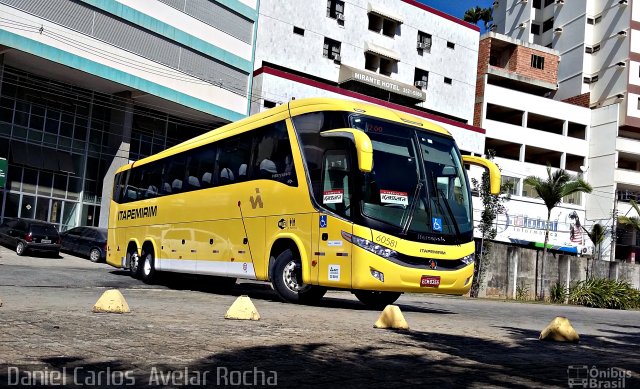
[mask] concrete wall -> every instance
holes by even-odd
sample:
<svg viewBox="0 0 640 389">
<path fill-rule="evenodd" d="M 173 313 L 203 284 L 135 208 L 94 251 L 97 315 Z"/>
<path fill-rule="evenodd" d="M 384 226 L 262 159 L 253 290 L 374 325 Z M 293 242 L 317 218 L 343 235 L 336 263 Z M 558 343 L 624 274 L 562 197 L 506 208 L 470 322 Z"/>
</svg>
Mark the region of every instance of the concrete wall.
<svg viewBox="0 0 640 389">
<path fill-rule="evenodd" d="M 543 282 L 546 297 L 550 295 L 550 289 L 558 280 L 568 285 L 593 277 L 598 278 L 610 278 L 628 281 L 636 288 L 640 288 L 640 264 L 635 264 L 619 262 L 612 262 L 593 259 L 589 257 L 580 257 L 548 254 L 542 272 L 542 251 L 533 250 L 494 242 L 491 251 L 490 263 L 484 265 L 486 270 L 484 279 L 479 292 L 479 297 L 515 298 L 517 287 L 528 290 L 528 297 L 534 299 L 536 291 L 536 258 L 538 258 L 538 276 L 544 272 Z"/>
</svg>

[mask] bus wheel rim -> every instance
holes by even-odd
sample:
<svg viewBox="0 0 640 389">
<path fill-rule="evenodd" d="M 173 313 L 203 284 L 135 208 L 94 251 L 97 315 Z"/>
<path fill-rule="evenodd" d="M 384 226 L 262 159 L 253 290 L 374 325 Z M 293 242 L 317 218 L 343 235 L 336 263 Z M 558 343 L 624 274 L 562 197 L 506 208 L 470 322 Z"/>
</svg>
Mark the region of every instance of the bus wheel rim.
<svg viewBox="0 0 640 389">
<path fill-rule="evenodd" d="M 283 276 L 284 282 L 288 289 L 293 290 L 291 291 L 297 292 L 300 290 L 301 286 L 298 281 L 296 273 L 296 265 L 295 261 L 291 261 L 284 267 Z"/>
<path fill-rule="evenodd" d="M 134 254 L 131 255 L 131 268 L 135 273 L 138 269 L 138 255 L 134 253 Z"/>
<path fill-rule="evenodd" d="M 143 267 L 144 274 L 148 276 L 151 272 L 151 256 L 149 255 L 147 255 L 144 262 Z"/>
</svg>

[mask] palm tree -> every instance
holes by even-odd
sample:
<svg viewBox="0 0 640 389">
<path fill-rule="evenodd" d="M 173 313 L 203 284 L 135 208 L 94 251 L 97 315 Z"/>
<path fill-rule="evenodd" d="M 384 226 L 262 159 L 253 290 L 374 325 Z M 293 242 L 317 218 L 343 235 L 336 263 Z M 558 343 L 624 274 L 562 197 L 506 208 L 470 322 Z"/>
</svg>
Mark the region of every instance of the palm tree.
<svg viewBox="0 0 640 389">
<path fill-rule="evenodd" d="M 605 238 L 605 229 L 600 223 L 594 223 L 590 231 L 586 230 L 582 225 L 583 230 L 585 231 L 597 250 L 597 258 L 600 259 L 601 245 Z"/>
<path fill-rule="evenodd" d="M 490 8 L 483 8 L 481 14 L 480 20 L 484 21 L 484 26 L 485 30 L 489 30 L 490 26 L 490 25 L 493 20 L 492 14 L 493 8 L 489 7 Z"/>
<path fill-rule="evenodd" d="M 544 263 L 546 258 L 551 212 L 561 201 L 563 197 L 576 193 L 584 192 L 591 193 L 592 187 L 585 181 L 577 177 L 573 177 L 564 170 L 559 169 L 552 173 L 550 165 L 547 168 L 548 178 L 544 180 L 538 177 L 530 176 L 525 179 L 524 183 L 531 186 L 536 191 L 538 195 L 544 202 L 548 210 L 543 251 L 543 257 L 541 267 L 541 299 L 544 299 L 544 290 L 543 286 L 544 272 Z"/>
<path fill-rule="evenodd" d="M 483 20 L 483 8 L 476 6 L 475 8 L 471 8 L 466 11 L 464 15 L 463 20 L 471 23 L 476 24 L 481 20 Z"/>
<path fill-rule="evenodd" d="M 618 223 L 625 225 L 632 226 L 635 230 L 640 231 L 640 218 L 637 216 L 630 217 L 624 216 L 620 216 L 618 219 Z M 630 204 L 634 209 L 639 216 L 640 214 L 640 208 L 635 200 L 630 200 Z"/>
</svg>

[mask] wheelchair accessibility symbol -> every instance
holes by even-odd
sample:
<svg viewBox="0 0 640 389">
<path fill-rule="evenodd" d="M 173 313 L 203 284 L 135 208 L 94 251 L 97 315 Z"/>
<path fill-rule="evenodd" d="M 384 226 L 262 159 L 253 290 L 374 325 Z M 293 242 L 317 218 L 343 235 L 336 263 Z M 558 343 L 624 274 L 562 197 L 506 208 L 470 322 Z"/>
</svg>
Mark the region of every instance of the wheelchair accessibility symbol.
<svg viewBox="0 0 640 389">
<path fill-rule="evenodd" d="M 432 228 L 434 231 L 438 231 L 442 232 L 442 219 L 440 218 L 432 218 Z"/>
<path fill-rule="evenodd" d="M 320 215 L 319 223 L 319 227 L 322 228 L 326 228 L 327 226 L 327 215 Z"/>
</svg>

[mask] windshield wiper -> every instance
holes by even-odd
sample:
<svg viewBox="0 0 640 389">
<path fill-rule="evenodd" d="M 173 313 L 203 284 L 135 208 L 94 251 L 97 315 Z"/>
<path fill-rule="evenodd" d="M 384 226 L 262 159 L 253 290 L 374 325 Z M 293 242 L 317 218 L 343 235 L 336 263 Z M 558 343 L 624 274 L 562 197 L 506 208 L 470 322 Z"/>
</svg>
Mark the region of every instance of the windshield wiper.
<svg viewBox="0 0 640 389">
<path fill-rule="evenodd" d="M 431 177 L 434 184 L 435 193 L 436 197 L 436 202 L 442 213 L 442 208 L 441 201 L 443 201 L 445 205 L 449 218 L 451 222 L 454 227 L 456 234 L 456 241 L 459 242 L 460 236 L 459 226 L 458 225 L 454 215 L 449 204 L 449 203 L 441 189 L 438 189 L 437 184 L 433 172 L 431 172 Z"/>
<path fill-rule="evenodd" d="M 410 205 L 404 212 L 401 218 L 402 229 L 401 232 L 402 235 L 406 235 L 414 216 L 415 207 L 416 207 L 420 192 L 423 185 L 422 181 L 419 181 L 416 185 L 414 192 L 414 196 L 412 201 Z M 407 215 L 405 222 L 402 225 L 402 220 L 406 217 L 404 216 Z"/>
</svg>

